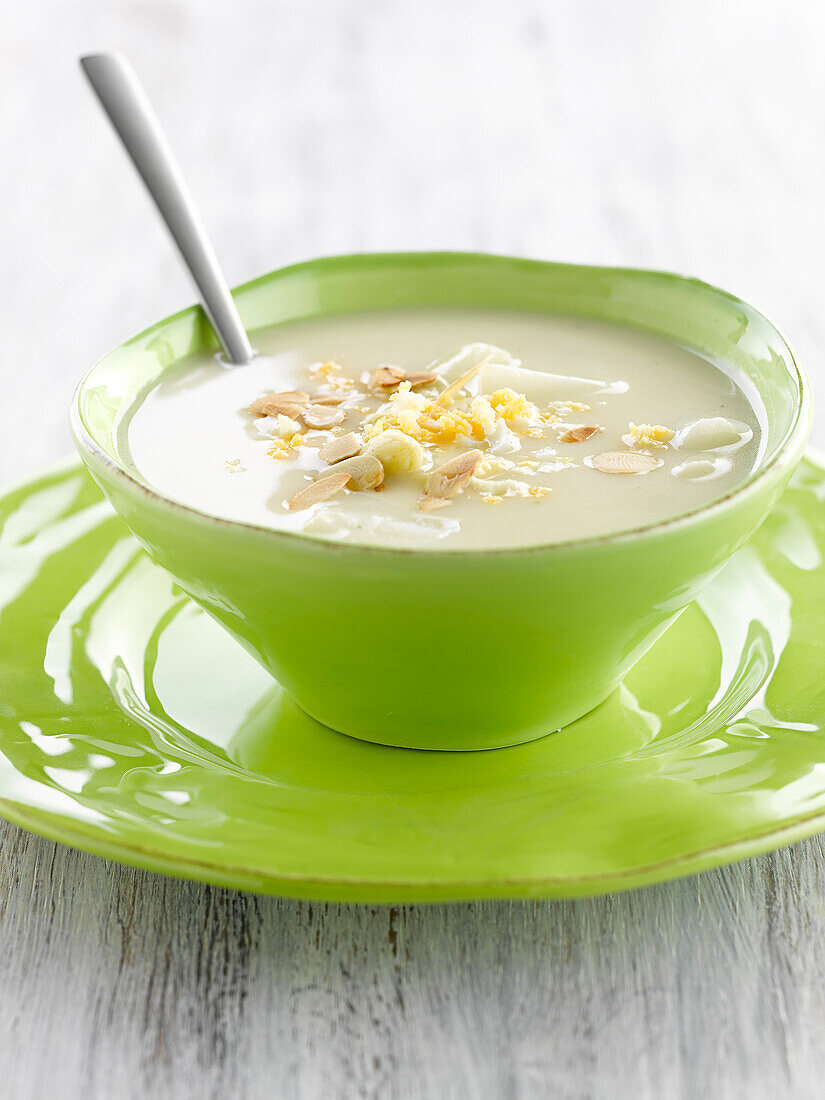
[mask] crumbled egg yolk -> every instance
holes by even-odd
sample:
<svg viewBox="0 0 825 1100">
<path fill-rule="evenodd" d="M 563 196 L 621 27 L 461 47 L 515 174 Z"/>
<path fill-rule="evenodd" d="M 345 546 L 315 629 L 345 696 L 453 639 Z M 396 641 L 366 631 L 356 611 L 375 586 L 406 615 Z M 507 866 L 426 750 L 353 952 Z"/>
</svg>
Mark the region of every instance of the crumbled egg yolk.
<svg viewBox="0 0 825 1100">
<path fill-rule="evenodd" d="M 413 391 L 410 382 L 403 380 L 383 405 L 366 417 L 363 427 L 364 453 L 371 453 L 370 442 L 378 446 L 383 439 L 393 438 L 397 443 L 405 436 L 413 447 L 437 448 L 441 446 L 490 440 L 498 427 L 514 431 L 524 436 L 543 437 L 545 425 L 560 419 L 552 404 L 544 413 L 523 394 L 507 388 L 469 398 L 459 399 L 463 407 L 446 406 L 438 400 Z M 506 496 L 520 496 L 525 499 L 542 499 L 550 489 L 515 481 L 495 483 L 491 478 L 508 470 L 530 475 L 541 468 L 540 462 L 527 460 L 517 463 L 497 455 L 485 454 L 478 464 L 473 482 L 484 503 L 499 503 Z M 556 403 L 567 415 L 572 409 L 583 410 L 588 407 L 577 403 Z M 490 479 L 485 490 L 483 480 Z"/>
<path fill-rule="evenodd" d="M 674 431 L 662 425 L 636 424 L 631 421 L 628 426 L 630 431 L 622 437 L 624 442 L 629 446 L 635 446 L 643 448 L 664 448 L 675 435 Z"/>
<path fill-rule="evenodd" d="M 506 478 L 499 480 L 492 478 L 481 478 L 474 476 L 471 481 L 471 485 L 483 496 L 501 499 L 508 497 L 518 497 L 528 499 L 540 499 L 552 490 L 538 486 L 530 486 L 525 482 L 512 478 Z"/>
<path fill-rule="evenodd" d="M 489 395 L 475 396 L 466 408 L 446 407 L 417 393 L 412 392 L 410 382 L 402 382 L 388 402 L 369 418 L 365 430 L 365 439 L 369 439 L 383 431 L 395 428 L 423 445 L 447 445 L 462 439 L 480 441 L 488 438 L 500 420 L 507 426 L 527 436 L 540 437 L 544 434 L 541 425 L 542 417 L 537 407 L 523 395 L 509 389 L 501 389 Z"/>
<path fill-rule="evenodd" d="M 343 375 L 341 366 L 333 361 L 327 361 L 314 365 L 308 369 L 312 377 L 334 390 L 342 390 L 352 388 L 353 380 Z"/>
<path fill-rule="evenodd" d="M 546 456 L 542 463 L 538 465 L 538 469 L 547 472 L 564 469 L 574 468 L 578 465 L 571 457 L 554 455 L 555 456 Z"/>
<path fill-rule="evenodd" d="M 293 451 L 302 445 L 304 441 L 303 434 L 297 433 L 288 438 L 276 439 L 267 453 L 275 459 L 285 459 L 291 457 Z"/>
<path fill-rule="evenodd" d="M 560 418 L 565 418 L 569 416 L 573 413 L 578 413 L 590 411 L 591 406 L 585 403 L 570 401 L 557 401 L 549 403 L 544 419 L 549 422 L 554 422 Z"/>
<path fill-rule="evenodd" d="M 537 407 L 527 399 L 526 395 L 517 393 L 508 387 L 492 392 L 489 398 L 489 403 L 495 411 L 510 427 L 521 428 L 528 428 L 535 427 L 540 415 Z"/>
<path fill-rule="evenodd" d="M 528 475 L 577 465 L 569 456 L 559 457 L 552 448 L 537 452 L 534 459 L 509 459 L 500 454 L 519 451 L 517 436 L 545 439 L 547 429 L 591 408 L 587 404 L 574 401 L 554 401 L 540 408 L 524 394 L 507 387 L 473 396 L 447 385 L 448 394 L 443 399 L 431 389 L 427 394 L 413 390 L 413 381 L 404 378 L 377 408 L 348 401 L 345 411 L 360 413 L 363 418 L 358 426 L 362 456 L 378 460 L 387 474 L 415 473 L 433 469 L 439 461 L 437 448 L 470 449 L 480 454 L 476 444 L 486 442 L 490 448 L 478 458 L 469 485 L 484 504 L 500 504 L 506 497 L 539 500 L 552 492 L 550 488 L 514 478 L 515 474 Z M 283 413 L 267 424 L 271 444 L 268 454 L 277 459 L 287 459 L 306 442 L 301 424 Z M 309 368 L 309 372 L 326 394 L 348 390 L 347 396 L 358 399 L 359 383 L 344 374 L 339 363 L 328 359 Z M 662 425 L 629 423 L 629 432 L 621 438 L 627 446 L 641 449 L 666 448 L 676 432 Z M 445 379 L 429 378 L 425 384 L 437 383 L 443 388 Z M 227 463 L 227 469 L 237 469 L 234 463 Z"/>
<path fill-rule="evenodd" d="M 393 427 L 418 442 L 427 445 L 441 445 L 455 442 L 459 436 L 474 440 L 483 440 L 495 422 L 495 413 L 485 398 L 476 398 L 465 411 L 444 407 L 420 394 L 412 393 L 410 382 L 402 382 L 386 404 L 377 411 L 374 419 L 365 425 L 364 438 L 367 440 Z"/>
</svg>

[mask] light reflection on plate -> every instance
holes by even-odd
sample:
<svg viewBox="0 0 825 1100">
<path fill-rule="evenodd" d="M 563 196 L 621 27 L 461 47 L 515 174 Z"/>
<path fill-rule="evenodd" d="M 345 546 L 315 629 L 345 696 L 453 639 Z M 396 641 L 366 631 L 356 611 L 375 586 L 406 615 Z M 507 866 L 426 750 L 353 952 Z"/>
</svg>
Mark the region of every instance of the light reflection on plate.
<svg viewBox="0 0 825 1100">
<path fill-rule="evenodd" d="M 8 494 L 0 504 L 0 805 L 5 816 L 47 836 L 148 868 L 274 893 L 370 901 L 576 894 L 605 891 L 668 878 L 769 848 L 825 827 L 825 565 L 825 471 L 809 458 L 760 534 L 655 645 L 608 702 L 567 729 L 529 745 L 483 753 L 428 753 L 386 748 L 336 735 L 308 718 L 261 668 L 148 561 L 80 468 L 69 464 Z"/>
</svg>

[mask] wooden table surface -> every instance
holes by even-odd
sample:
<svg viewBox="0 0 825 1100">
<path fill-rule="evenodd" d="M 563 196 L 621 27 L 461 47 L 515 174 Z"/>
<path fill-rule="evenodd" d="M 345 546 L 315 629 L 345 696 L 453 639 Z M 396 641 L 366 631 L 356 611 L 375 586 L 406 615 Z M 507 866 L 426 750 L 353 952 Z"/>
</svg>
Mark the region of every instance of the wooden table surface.
<svg viewBox="0 0 825 1100">
<path fill-rule="evenodd" d="M 817 4 L 723 0 L 598 2 L 337 0 L 30 2 L 5 8 L 0 33 L 0 288 L 4 321 L 0 385 L 0 478 L 3 484 L 28 476 L 69 449 L 65 409 L 80 371 L 117 340 L 192 300 L 189 287 L 74 66 L 79 52 L 120 47 L 134 57 L 163 116 L 232 281 L 318 253 L 397 248 L 471 248 L 548 258 L 660 267 L 700 275 L 758 303 L 790 334 L 822 395 L 825 324 L 825 21 Z M 3 824 L 0 828 L 0 1092 L 11 1099 L 339 1097 L 812 1097 L 822 1095 L 825 1060 L 825 857 L 820 837 L 733 867 L 633 893 L 585 901 L 373 908 L 274 900 L 163 878 L 87 856 Z"/>
</svg>

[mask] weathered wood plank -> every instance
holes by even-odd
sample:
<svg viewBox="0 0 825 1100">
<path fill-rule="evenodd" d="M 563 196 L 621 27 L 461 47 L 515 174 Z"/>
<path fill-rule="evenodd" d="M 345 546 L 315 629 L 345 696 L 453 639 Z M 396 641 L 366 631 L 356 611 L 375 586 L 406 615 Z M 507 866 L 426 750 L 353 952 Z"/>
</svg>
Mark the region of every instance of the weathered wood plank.
<svg viewBox="0 0 825 1100">
<path fill-rule="evenodd" d="M 423 1098 L 536 1095 L 661 1097 L 668 1096 L 814 1095 L 825 1071 L 825 994 L 818 977 L 825 969 L 825 862 L 819 838 L 731 868 L 628 894 L 556 903 L 502 903 L 402 908 L 329 905 L 249 896 L 125 868 L 42 840 L 4 824 L 0 846 L 0 980 L 4 1010 L 0 1018 L 0 1062 L 9 1096 L 397 1096 Z"/>
</svg>

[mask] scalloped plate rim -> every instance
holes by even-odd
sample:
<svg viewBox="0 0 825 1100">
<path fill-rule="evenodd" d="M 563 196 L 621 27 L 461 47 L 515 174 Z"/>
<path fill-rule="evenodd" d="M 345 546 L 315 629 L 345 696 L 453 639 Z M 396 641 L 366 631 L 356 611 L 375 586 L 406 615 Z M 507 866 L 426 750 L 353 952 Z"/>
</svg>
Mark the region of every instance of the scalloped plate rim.
<svg viewBox="0 0 825 1100">
<path fill-rule="evenodd" d="M 64 817 L 10 798 L 0 797 L 0 817 L 41 837 L 102 858 L 179 879 L 194 880 L 211 885 L 297 899 L 337 901 L 358 904 L 430 903 L 435 904 L 476 900 L 490 900 L 582 897 L 627 890 L 672 880 L 759 855 L 825 831 L 825 811 L 800 816 L 761 831 L 664 860 L 643 864 L 622 872 L 576 875 L 456 878 L 449 881 L 412 877 L 372 879 L 364 876 L 326 875 L 268 871 L 216 861 L 171 857 L 156 848 L 121 840 L 108 840 L 103 831 L 76 821 L 67 825 Z M 82 468 L 80 461 L 68 456 L 37 474 L 20 479 L 2 491 L 3 499 L 55 475 Z M 825 473 L 825 451 L 808 446 L 804 460 Z M 353 891 L 369 891 L 369 896 L 353 897 Z"/>
</svg>

